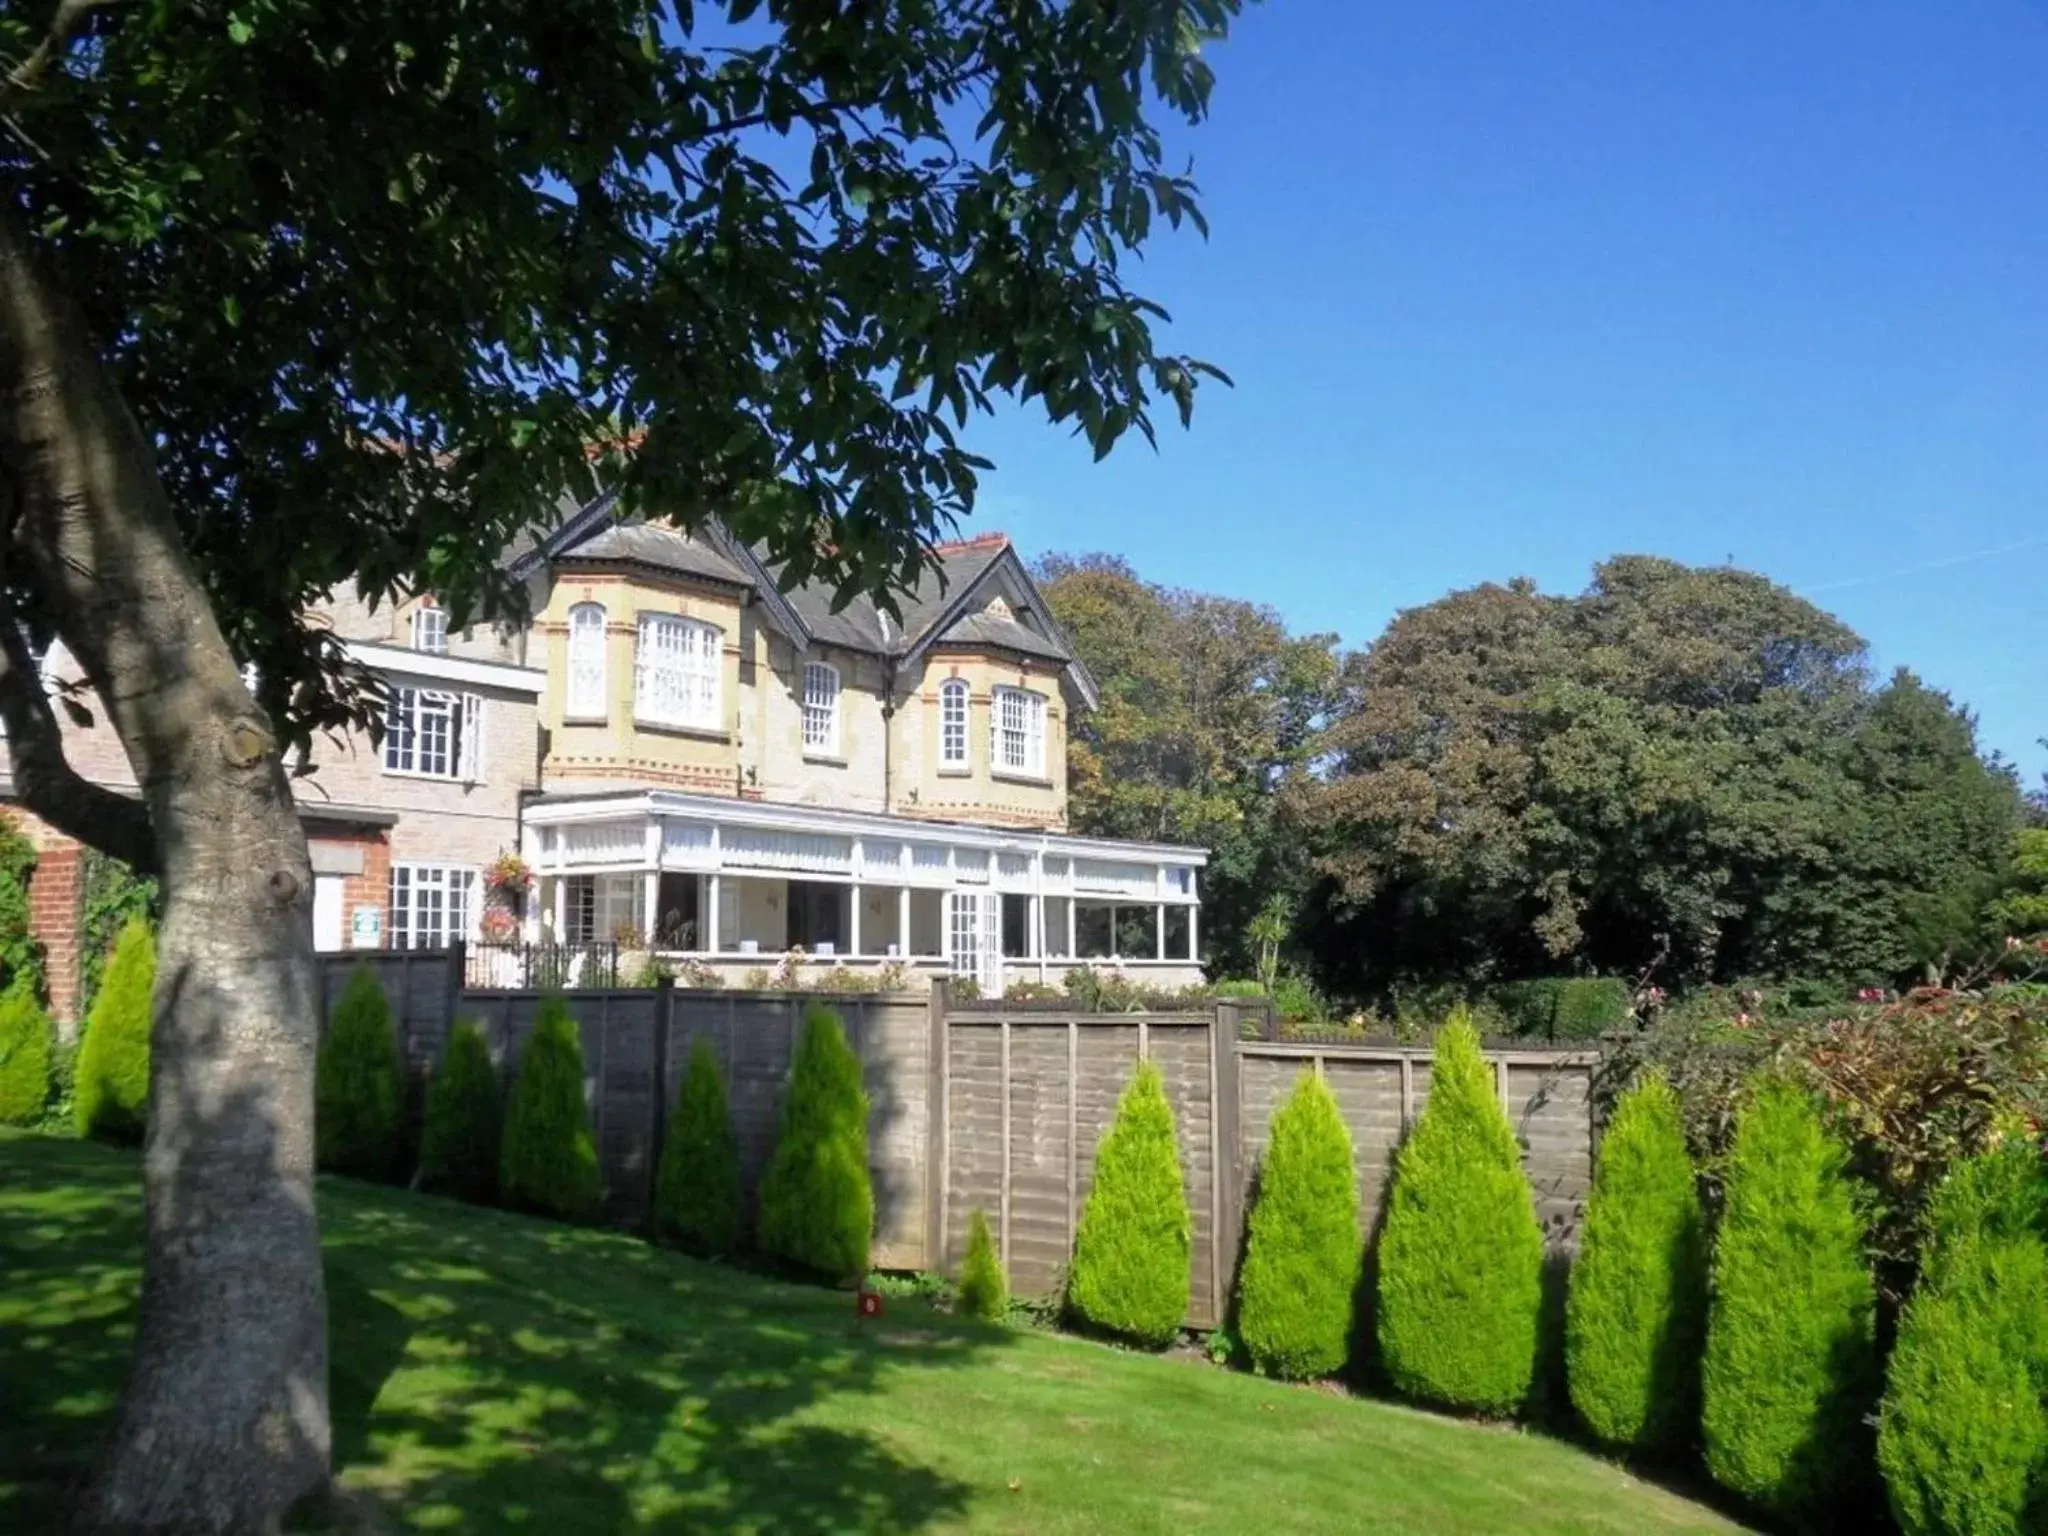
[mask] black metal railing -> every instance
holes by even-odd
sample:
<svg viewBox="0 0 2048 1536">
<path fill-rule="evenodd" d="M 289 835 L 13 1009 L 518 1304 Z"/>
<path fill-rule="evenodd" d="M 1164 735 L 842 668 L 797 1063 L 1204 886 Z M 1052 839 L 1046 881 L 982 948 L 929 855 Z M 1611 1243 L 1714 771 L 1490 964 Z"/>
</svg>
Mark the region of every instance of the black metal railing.
<svg viewBox="0 0 2048 1536">
<path fill-rule="evenodd" d="M 620 946 L 615 942 L 576 944 L 473 943 L 466 947 L 463 984 L 470 989 L 520 990 L 563 990 L 620 986 Z"/>
</svg>

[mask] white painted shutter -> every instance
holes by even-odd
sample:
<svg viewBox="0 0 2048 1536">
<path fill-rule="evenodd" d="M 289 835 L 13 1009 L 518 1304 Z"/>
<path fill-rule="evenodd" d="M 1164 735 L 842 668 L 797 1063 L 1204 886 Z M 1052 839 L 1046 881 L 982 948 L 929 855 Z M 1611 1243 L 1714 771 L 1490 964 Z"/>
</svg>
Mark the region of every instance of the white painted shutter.
<svg viewBox="0 0 2048 1536">
<path fill-rule="evenodd" d="M 479 694 L 466 693 L 461 696 L 460 778 L 469 783 L 476 783 L 482 780 L 483 700 Z"/>
</svg>

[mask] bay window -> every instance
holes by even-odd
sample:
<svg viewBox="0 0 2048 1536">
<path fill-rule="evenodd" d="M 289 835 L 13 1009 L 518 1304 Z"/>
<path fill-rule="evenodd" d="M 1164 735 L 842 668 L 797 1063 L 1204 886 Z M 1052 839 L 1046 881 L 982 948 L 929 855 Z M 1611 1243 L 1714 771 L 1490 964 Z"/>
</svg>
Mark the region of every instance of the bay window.
<svg viewBox="0 0 2048 1536">
<path fill-rule="evenodd" d="M 939 691 L 940 709 L 940 765 L 944 768 L 964 768 L 968 766 L 969 717 L 969 685 L 964 679 L 952 678 L 942 683 Z"/>
<path fill-rule="evenodd" d="M 605 622 L 605 607 L 596 603 L 580 603 L 571 608 L 568 615 L 566 716 L 573 719 L 605 719 L 608 714 Z"/>
<path fill-rule="evenodd" d="M 640 723 L 707 730 L 722 729 L 720 633 L 715 627 L 675 615 L 645 614 L 639 620 L 635 672 L 635 716 Z"/>
<path fill-rule="evenodd" d="M 992 712 L 993 736 L 992 764 L 996 771 L 1043 777 L 1046 770 L 1045 739 L 1046 699 L 1043 695 L 1017 688 L 998 688 L 994 691 Z"/>
</svg>

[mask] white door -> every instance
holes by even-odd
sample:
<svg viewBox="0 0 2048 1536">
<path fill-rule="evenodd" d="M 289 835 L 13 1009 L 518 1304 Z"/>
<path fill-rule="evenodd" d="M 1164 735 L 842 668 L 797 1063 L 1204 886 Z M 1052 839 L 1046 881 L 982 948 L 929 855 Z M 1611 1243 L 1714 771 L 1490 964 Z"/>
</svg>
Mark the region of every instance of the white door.
<svg viewBox="0 0 2048 1536">
<path fill-rule="evenodd" d="M 983 999 L 1000 999 L 1005 985 L 1002 949 L 1001 895 L 995 891 L 949 891 L 948 946 L 949 971 L 954 975 L 973 979 Z"/>
<path fill-rule="evenodd" d="M 313 931 L 316 951 L 333 952 L 343 949 L 344 878 L 337 875 L 320 875 L 315 878 L 313 913 Z"/>
</svg>

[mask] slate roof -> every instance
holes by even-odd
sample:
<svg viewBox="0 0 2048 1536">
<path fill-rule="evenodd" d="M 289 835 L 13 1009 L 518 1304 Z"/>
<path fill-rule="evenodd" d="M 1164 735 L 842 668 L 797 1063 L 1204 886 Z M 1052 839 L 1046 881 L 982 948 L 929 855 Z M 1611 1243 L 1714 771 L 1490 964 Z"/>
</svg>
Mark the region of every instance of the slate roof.
<svg viewBox="0 0 2048 1536">
<path fill-rule="evenodd" d="M 515 577 L 549 559 L 559 562 L 628 563 L 752 588 L 803 631 L 798 643 L 821 643 L 903 661 L 933 644 L 977 645 L 1064 663 L 1091 704 L 1095 685 L 1046 614 L 1048 633 L 1040 633 L 1010 615 L 961 609 L 974 588 L 1013 553 L 1007 537 L 993 533 L 935 547 L 936 565 L 923 571 L 914 590 L 899 595 L 900 622 L 886 615 L 870 597 L 857 596 L 835 612 L 831 586 L 813 581 L 780 592 L 763 549 L 740 546 L 715 520 L 690 533 L 643 520 L 617 521 L 612 513 L 617 497 L 609 492 L 567 511 L 553 534 L 507 556 Z"/>
<path fill-rule="evenodd" d="M 728 559 L 709 542 L 671 528 L 636 522 L 608 524 L 589 538 L 555 555 L 556 561 L 626 563 L 708 579 L 742 587 L 753 587 L 755 578 Z"/>
</svg>

